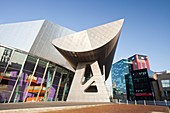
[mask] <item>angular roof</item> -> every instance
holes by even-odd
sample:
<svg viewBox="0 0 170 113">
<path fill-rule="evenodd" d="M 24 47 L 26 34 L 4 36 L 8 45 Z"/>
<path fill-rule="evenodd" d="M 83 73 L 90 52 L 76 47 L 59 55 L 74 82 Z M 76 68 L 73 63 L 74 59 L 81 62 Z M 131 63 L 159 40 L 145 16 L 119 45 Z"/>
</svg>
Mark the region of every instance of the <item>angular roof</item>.
<svg viewBox="0 0 170 113">
<path fill-rule="evenodd" d="M 52 41 L 53 40 L 59 37 L 62 37 L 76 32 L 67 28 L 57 25 L 45 20 L 38 20 L 36 21 L 23 22 L 17 23 L 5 24 L 1 24 L 0 27 L 0 44 L 22 50 L 29 53 L 29 54 L 37 56 L 48 60 L 56 63 L 64 67 L 73 71 L 75 71 L 73 69 L 63 56 L 59 53 L 51 43 Z"/>
<path fill-rule="evenodd" d="M 37 36 L 45 20 L 37 20 L 39 21 L 22 22 L 18 23 L 4 24 L 0 24 L 0 44 L 6 45 L 7 46 L 14 47 L 21 50 L 28 52 L 31 48 L 33 44 L 33 43 Z"/>
<path fill-rule="evenodd" d="M 77 52 L 81 52 L 90 51 L 99 48 L 103 46 L 113 39 L 113 37 L 114 37 L 118 34 L 122 27 L 122 25 L 124 21 L 124 19 L 122 19 L 109 23 L 99 26 L 89 29 L 79 32 L 77 32 L 73 34 L 67 36 L 61 37 L 63 38 L 58 38 L 52 42 L 53 44 L 59 48 L 68 51 Z"/>
<path fill-rule="evenodd" d="M 109 75 L 110 69 L 114 55 L 118 41 L 123 24 L 124 20 L 125 19 L 121 19 L 116 21 L 99 26 L 89 29 L 79 32 L 74 33 L 60 38 L 58 38 L 52 41 L 53 44 L 57 49 L 69 62 L 72 66 L 74 68 L 76 68 L 78 63 L 81 62 L 89 62 L 98 61 L 98 62 L 102 69 L 104 65 L 105 66 L 105 70 L 106 80 Z"/>
</svg>

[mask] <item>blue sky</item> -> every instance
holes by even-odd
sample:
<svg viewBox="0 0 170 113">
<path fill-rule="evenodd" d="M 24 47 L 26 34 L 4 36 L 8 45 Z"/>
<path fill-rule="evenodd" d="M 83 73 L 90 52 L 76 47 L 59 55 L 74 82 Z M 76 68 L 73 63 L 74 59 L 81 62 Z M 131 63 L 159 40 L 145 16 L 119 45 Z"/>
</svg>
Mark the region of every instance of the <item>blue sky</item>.
<svg viewBox="0 0 170 113">
<path fill-rule="evenodd" d="M 83 30 L 123 18 L 125 19 L 125 21 L 115 55 L 114 62 L 118 61 L 122 58 L 127 58 L 135 54 L 140 54 L 147 55 L 149 59 L 150 66 L 153 71 L 161 71 L 170 69 L 170 0 L 0 0 L 0 24 L 34 20 L 45 19 L 77 31 Z"/>
</svg>

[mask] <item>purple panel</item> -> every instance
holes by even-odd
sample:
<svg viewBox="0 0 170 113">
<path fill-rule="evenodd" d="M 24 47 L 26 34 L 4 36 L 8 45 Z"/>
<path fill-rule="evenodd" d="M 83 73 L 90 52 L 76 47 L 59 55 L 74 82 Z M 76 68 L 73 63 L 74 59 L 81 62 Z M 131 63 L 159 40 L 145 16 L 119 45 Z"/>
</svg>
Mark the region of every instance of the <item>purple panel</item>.
<svg viewBox="0 0 170 113">
<path fill-rule="evenodd" d="M 20 86 L 22 86 L 23 85 L 24 73 L 22 73 L 20 80 Z"/>
<path fill-rule="evenodd" d="M 26 93 L 26 89 L 28 85 L 28 82 L 26 82 L 26 79 L 27 79 L 28 75 L 27 73 L 24 74 L 23 72 L 22 77 L 23 79 L 22 79 L 23 81 L 20 82 L 23 82 L 20 84 L 22 88 L 23 93 L 22 96 L 21 96 L 22 100 L 24 99 L 25 96 L 25 93 Z M 22 85 L 21 84 L 22 84 Z"/>
<path fill-rule="evenodd" d="M 8 91 L 12 91 L 14 85 L 16 81 L 14 80 L 9 80 L 7 88 Z"/>
<path fill-rule="evenodd" d="M 49 97 L 47 98 L 51 99 L 54 99 L 55 97 L 57 86 L 52 86 L 50 90 Z"/>
<path fill-rule="evenodd" d="M 8 100 L 10 96 L 10 92 L 4 92 L 0 94 L 0 98 L 1 96 L 0 101 L 0 102 L 4 102 L 6 100 L 7 103 L 7 99 Z"/>
<path fill-rule="evenodd" d="M 18 72 L 19 71 L 11 71 L 10 73 L 10 77 L 15 77 L 16 79 Z"/>
<path fill-rule="evenodd" d="M 39 84 L 42 82 L 42 78 L 38 77 L 37 78 L 37 79 L 36 83 Z"/>
<path fill-rule="evenodd" d="M 28 91 L 27 97 L 34 97 L 34 94 L 33 93 L 29 93 Z"/>
</svg>

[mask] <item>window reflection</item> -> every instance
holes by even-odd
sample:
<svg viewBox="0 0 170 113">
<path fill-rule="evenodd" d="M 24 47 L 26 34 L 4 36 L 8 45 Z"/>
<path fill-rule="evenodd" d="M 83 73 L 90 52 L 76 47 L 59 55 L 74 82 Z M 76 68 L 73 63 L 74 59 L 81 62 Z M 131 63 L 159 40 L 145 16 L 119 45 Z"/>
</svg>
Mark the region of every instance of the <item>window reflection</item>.
<svg viewBox="0 0 170 113">
<path fill-rule="evenodd" d="M 71 72 L 61 67 L 56 65 L 56 64 L 37 57 L 29 55 L 18 50 L 11 49 L 6 47 L 0 46 L 0 103 L 9 102 L 14 102 L 45 101 L 66 101 L 73 77 L 73 72 Z M 44 81 L 43 79 L 44 76 Z"/>
<path fill-rule="evenodd" d="M 34 97 L 34 95 L 30 93 L 29 94 L 29 90 L 28 86 L 31 81 L 31 77 L 32 79 L 32 81 L 35 82 L 36 80 L 36 78 L 32 75 L 35 67 L 36 61 L 37 63 L 37 58 L 36 57 L 28 56 L 26 62 L 24 66 L 22 78 L 21 76 L 21 80 L 23 84 L 22 85 L 22 89 L 20 91 L 22 94 L 23 95 L 21 100 L 24 101 L 29 101 L 29 98 L 27 97 Z"/>
<path fill-rule="evenodd" d="M 170 80 L 161 80 L 162 86 L 163 88 L 170 87 Z"/>
<path fill-rule="evenodd" d="M 10 97 L 15 84 L 20 72 L 21 67 L 24 62 L 24 60 L 26 57 L 26 55 L 22 53 L 15 51 L 12 57 L 11 58 L 10 63 L 9 61 L 8 66 L 4 75 L 3 74 L 3 79 L 1 81 L 1 86 L 2 84 L 4 88 L 5 88 L 3 93 L 5 96 L 6 97 L 2 97 L 4 98 L 2 99 L 9 100 Z M 12 97 L 11 102 L 15 101 L 14 100 L 14 98 L 16 99 L 20 97 L 17 94 L 18 93 L 14 93 L 15 95 Z M 10 53 L 9 51 L 8 55 Z M 5 100 L 0 100 L 3 101 Z"/>
<path fill-rule="evenodd" d="M 54 92 L 52 88 L 51 89 L 52 82 L 54 79 L 53 80 L 54 76 L 53 78 L 54 70 L 56 68 L 55 64 L 51 63 L 50 63 L 47 70 L 46 76 L 44 81 L 45 87 L 46 88 L 45 91 L 44 97 L 44 101 L 52 100 L 53 99 L 48 99 L 49 94 L 52 94 L 50 92 L 54 93 L 52 92 Z"/>
<path fill-rule="evenodd" d="M 12 49 L 7 48 L 3 47 L 0 46 L 0 70 L 1 74 L 4 72 L 9 60 L 10 60 L 11 55 L 12 53 Z"/>
</svg>

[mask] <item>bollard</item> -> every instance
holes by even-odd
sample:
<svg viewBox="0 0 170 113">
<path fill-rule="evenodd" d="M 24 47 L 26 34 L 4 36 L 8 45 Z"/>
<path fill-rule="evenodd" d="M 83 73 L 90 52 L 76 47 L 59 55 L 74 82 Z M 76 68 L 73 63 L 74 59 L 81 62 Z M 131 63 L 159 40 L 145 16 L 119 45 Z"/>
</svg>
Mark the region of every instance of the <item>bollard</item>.
<svg viewBox="0 0 170 113">
<path fill-rule="evenodd" d="M 6 103 L 6 99 L 4 99 L 4 103 Z"/>
<path fill-rule="evenodd" d="M 128 100 L 126 100 L 127 105 L 128 104 Z"/>
<path fill-rule="evenodd" d="M 146 105 L 146 101 L 144 99 L 144 105 Z"/>
<path fill-rule="evenodd" d="M 117 103 L 118 103 L 118 99 L 114 99 L 114 102 Z"/>
<path fill-rule="evenodd" d="M 135 105 L 137 105 L 137 101 L 135 99 Z"/>
<path fill-rule="evenodd" d="M 164 100 L 166 107 L 167 105 L 167 100 Z"/>
<path fill-rule="evenodd" d="M 154 105 L 156 105 L 156 101 L 154 99 Z"/>
</svg>

